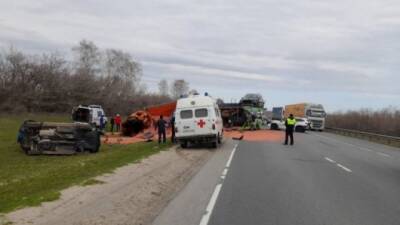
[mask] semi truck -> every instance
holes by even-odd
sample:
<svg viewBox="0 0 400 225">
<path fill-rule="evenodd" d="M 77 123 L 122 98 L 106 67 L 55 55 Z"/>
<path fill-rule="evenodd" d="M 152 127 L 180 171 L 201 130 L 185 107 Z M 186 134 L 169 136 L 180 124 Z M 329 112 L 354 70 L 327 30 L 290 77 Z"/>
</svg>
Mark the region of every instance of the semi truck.
<svg viewBox="0 0 400 225">
<path fill-rule="evenodd" d="M 272 130 L 282 130 L 286 128 L 285 123 L 285 118 L 287 118 L 284 113 L 285 111 L 283 107 L 273 107 L 270 128 Z M 296 121 L 296 123 L 294 129 L 297 132 L 304 132 L 308 129 L 309 123 L 307 119 L 305 118 L 299 117 L 295 117 Z"/>
<path fill-rule="evenodd" d="M 325 127 L 325 123 L 326 113 L 322 104 L 308 103 L 297 103 L 299 104 L 294 104 L 286 105 L 285 108 L 284 113 L 284 117 L 287 118 L 291 113 L 295 117 L 304 118 L 308 120 L 309 124 L 309 129 L 314 130 L 323 131 Z"/>
</svg>

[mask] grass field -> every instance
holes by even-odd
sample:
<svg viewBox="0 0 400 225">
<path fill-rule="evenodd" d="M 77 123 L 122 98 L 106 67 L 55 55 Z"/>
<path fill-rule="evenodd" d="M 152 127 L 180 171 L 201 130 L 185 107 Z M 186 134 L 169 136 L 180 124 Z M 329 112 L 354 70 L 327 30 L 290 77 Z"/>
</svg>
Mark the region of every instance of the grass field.
<svg viewBox="0 0 400 225">
<path fill-rule="evenodd" d="M 33 119 L 39 121 L 52 121 L 61 122 L 70 120 L 68 116 L 52 115 L 26 115 L 22 116 L 14 115 L 8 116 L 0 115 L 0 212 L 5 213 L 22 207 L 38 205 L 42 202 L 53 200 L 59 198 L 61 190 L 73 185 L 88 185 L 101 183 L 92 178 L 98 175 L 111 172 L 116 168 L 139 160 L 150 155 L 158 152 L 170 146 L 170 144 L 160 146 L 156 143 L 143 143 L 131 145 L 102 145 L 99 153 L 93 154 L 82 154 L 71 156 L 26 156 L 16 143 L 16 137 L 18 129 L 24 119 Z"/>
</svg>

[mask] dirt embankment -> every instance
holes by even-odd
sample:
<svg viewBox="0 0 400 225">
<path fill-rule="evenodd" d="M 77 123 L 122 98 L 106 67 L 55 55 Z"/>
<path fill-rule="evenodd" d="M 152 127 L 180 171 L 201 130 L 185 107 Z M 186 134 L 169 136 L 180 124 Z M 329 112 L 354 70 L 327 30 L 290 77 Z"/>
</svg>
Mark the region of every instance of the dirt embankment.
<svg viewBox="0 0 400 225">
<path fill-rule="evenodd" d="M 149 224 L 162 209 L 201 167 L 208 158 L 213 154 L 212 150 L 195 149 L 193 150 L 182 150 L 173 148 L 143 160 L 141 163 L 133 164 L 117 169 L 114 173 L 95 178 L 106 183 L 84 187 L 76 186 L 63 191 L 60 199 L 56 201 L 45 203 L 41 206 L 22 209 L 11 213 L 7 215 L 7 219 L 18 225 L 27 224 L 31 225 L 36 224 L 53 225 L 57 224 L 74 225 L 107 225 L 111 224 L 116 225 L 130 224 L 134 225 L 145 224 Z"/>
</svg>

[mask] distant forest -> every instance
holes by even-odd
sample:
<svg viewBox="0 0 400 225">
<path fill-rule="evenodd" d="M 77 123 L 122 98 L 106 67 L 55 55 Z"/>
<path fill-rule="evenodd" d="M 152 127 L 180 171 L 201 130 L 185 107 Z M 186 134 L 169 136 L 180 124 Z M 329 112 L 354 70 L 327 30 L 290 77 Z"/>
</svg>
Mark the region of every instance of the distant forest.
<svg viewBox="0 0 400 225">
<path fill-rule="evenodd" d="M 393 107 L 389 107 L 381 110 L 377 110 L 365 109 L 343 112 L 339 112 L 333 113 L 328 115 L 327 120 L 327 127 L 340 128 L 356 130 L 387 135 L 394 136 L 400 136 L 400 110 Z"/>
<path fill-rule="evenodd" d="M 168 86 L 167 80 L 161 80 L 159 85 L 160 93 L 149 93 L 140 81 L 142 74 L 142 68 L 140 63 L 134 60 L 130 54 L 121 50 L 113 49 L 100 49 L 91 41 L 83 40 L 72 48 L 72 60 L 67 60 L 65 56 L 56 52 L 37 55 L 27 54 L 12 47 L 0 53 L 0 112 L 41 112 L 70 113 L 73 106 L 81 104 L 101 104 L 108 114 L 120 113 L 126 115 L 136 110 L 152 105 L 168 102 L 187 91 L 188 83 L 182 79 L 173 81 L 171 90 L 165 90 Z"/>
</svg>

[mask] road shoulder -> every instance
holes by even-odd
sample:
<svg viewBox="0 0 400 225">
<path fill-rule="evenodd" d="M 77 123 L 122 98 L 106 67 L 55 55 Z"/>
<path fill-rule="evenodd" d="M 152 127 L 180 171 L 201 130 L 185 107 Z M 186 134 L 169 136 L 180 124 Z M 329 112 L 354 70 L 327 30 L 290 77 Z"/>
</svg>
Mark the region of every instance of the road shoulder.
<svg viewBox="0 0 400 225">
<path fill-rule="evenodd" d="M 174 147 L 167 151 L 163 151 L 146 159 L 139 163 L 127 165 L 116 170 L 111 174 L 100 176 L 94 179 L 101 181 L 101 184 L 86 186 L 75 186 L 62 191 L 61 198 L 55 201 L 44 203 L 40 206 L 21 209 L 6 215 L 7 219 L 15 224 L 81 224 L 85 225 L 96 224 L 147 224 L 151 222 L 168 203 L 191 179 L 202 167 L 206 161 L 218 151 L 207 149 L 200 149 L 184 150 Z"/>
<path fill-rule="evenodd" d="M 216 185 L 221 180 L 220 176 L 229 158 L 231 152 L 237 142 L 232 140 L 227 139 L 224 144 L 217 150 L 213 156 L 191 180 L 163 210 L 158 217 L 154 220 L 153 225 L 198 225 L 206 209 L 208 203 Z"/>
</svg>

